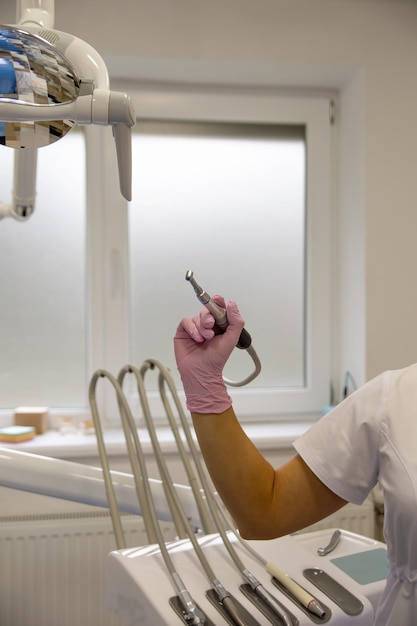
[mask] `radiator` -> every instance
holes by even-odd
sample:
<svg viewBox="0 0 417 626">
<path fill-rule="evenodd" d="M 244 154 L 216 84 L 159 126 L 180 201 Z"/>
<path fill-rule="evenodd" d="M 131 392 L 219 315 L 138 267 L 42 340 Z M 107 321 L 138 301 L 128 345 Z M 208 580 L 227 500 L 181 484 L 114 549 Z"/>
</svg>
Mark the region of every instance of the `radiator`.
<svg viewBox="0 0 417 626">
<path fill-rule="evenodd" d="M 5 517 L 0 517 L 0 626 L 120 626 L 121 622 L 107 612 L 104 605 L 105 563 L 107 554 L 116 548 L 109 513 L 92 511 L 91 513 Z M 122 515 L 122 521 L 128 547 L 146 545 L 147 539 L 141 516 Z M 175 534 L 172 523 L 161 524 L 165 540 L 174 540 Z"/>
<path fill-rule="evenodd" d="M 0 626 L 122 626 L 120 621 L 106 611 L 104 604 L 105 562 L 107 554 L 116 548 L 110 518 L 107 512 L 94 512 L 90 513 L 9 517 L 0 517 Z M 308 529 L 317 529 L 339 527 L 370 537 L 374 537 L 374 509 L 371 501 L 366 501 L 361 507 L 349 504 L 335 514 Z M 128 547 L 146 545 L 147 540 L 141 517 L 125 514 L 122 518 Z M 164 523 L 161 527 L 166 541 L 176 538 L 172 524 Z"/>
</svg>

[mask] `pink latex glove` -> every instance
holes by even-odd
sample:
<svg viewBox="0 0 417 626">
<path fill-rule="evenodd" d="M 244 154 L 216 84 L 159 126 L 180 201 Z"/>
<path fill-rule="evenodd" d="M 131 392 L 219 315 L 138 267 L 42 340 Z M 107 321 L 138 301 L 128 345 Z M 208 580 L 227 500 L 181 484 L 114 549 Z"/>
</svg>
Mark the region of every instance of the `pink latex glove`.
<svg viewBox="0 0 417 626">
<path fill-rule="evenodd" d="M 216 334 L 215 321 L 212 315 L 207 309 L 203 309 L 199 314 L 192 318 L 183 318 L 178 326 L 174 341 L 174 348 L 177 366 L 181 376 L 186 397 L 187 408 L 191 411 L 199 413 L 221 413 L 231 406 L 232 401 L 227 391 L 222 375 L 223 369 L 229 357 L 239 340 L 240 334 L 244 326 L 244 321 L 235 302 L 231 301 L 226 304 L 222 296 L 214 296 L 213 300 L 226 310 L 229 324 L 223 334 Z"/>
</svg>

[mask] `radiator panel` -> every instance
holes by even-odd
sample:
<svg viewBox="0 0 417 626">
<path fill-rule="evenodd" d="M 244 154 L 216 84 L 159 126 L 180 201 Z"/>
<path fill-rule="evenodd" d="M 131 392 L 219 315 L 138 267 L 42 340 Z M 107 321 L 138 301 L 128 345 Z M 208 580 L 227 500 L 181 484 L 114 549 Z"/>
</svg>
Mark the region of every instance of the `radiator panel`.
<svg viewBox="0 0 417 626">
<path fill-rule="evenodd" d="M 372 498 L 368 498 L 362 505 L 348 504 L 335 513 L 320 521 L 304 530 L 313 531 L 329 528 L 339 528 L 348 530 L 366 537 L 375 537 L 375 515 L 374 504 Z"/>
<path fill-rule="evenodd" d="M 104 605 L 105 563 L 108 553 L 116 548 L 110 516 L 102 513 L 96 515 L 92 513 L 84 516 L 71 514 L 67 515 L 0 518 L 0 626 L 120 626 L 121 622 L 109 614 Z M 125 532 L 127 547 L 146 545 L 147 539 L 141 516 L 123 515 L 122 521 Z M 162 530 L 166 540 L 175 539 L 175 533 L 171 523 L 163 523 Z"/>
</svg>

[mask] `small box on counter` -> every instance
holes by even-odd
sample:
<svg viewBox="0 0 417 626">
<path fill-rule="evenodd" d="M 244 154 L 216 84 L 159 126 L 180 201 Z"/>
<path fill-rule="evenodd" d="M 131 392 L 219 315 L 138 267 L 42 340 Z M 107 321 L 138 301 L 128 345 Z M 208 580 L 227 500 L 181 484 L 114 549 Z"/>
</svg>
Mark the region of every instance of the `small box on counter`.
<svg viewBox="0 0 417 626">
<path fill-rule="evenodd" d="M 19 407 L 15 409 L 14 416 L 14 424 L 17 426 L 24 426 L 33 427 L 35 430 L 37 435 L 42 434 L 48 430 L 49 411 L 47 407 Z"/>
<path fill-rule="evenodd" d="M 34 438 L 36 434 L 36 431 L 34 427 L 24 426 L 8 426 L 0 429 L 0 442 L 9 443 L 17 443 L 30 440 Z"/>
</svg>

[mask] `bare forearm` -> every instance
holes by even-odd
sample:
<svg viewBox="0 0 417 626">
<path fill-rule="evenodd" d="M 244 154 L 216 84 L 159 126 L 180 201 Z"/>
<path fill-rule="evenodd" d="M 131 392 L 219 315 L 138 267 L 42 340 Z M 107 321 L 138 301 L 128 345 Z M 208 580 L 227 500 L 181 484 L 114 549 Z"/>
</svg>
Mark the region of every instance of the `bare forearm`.
<svg viewBox="0 0 417 626">
<path fill-rule="evenodd" d="M 260 453 L 244 432 L 237 420 L 232 407 L 220 414 L 206 414 L 192 413 L 193 421 L 200 448 L 213 482 L 244 538 L 267 539 L 287 534 L 308 526 L 334 512 L 346 503 L 321 482 L 297 454 L 279 468 L 274 469 Z"/>
<path fill-rule="evenodd" d="M 260 453 L 244 432 L 237 420 L 232 407 L 221 414 L 204 414 L 192 413 L 194 426 L 201 450 L 211 477 L 216 488 L 239 528 L 242 535 L 246 537 L 262 534 L 262 529 L 274 505 L 274 489 L 275 473 L 274 469 Z"/>
</svg>

